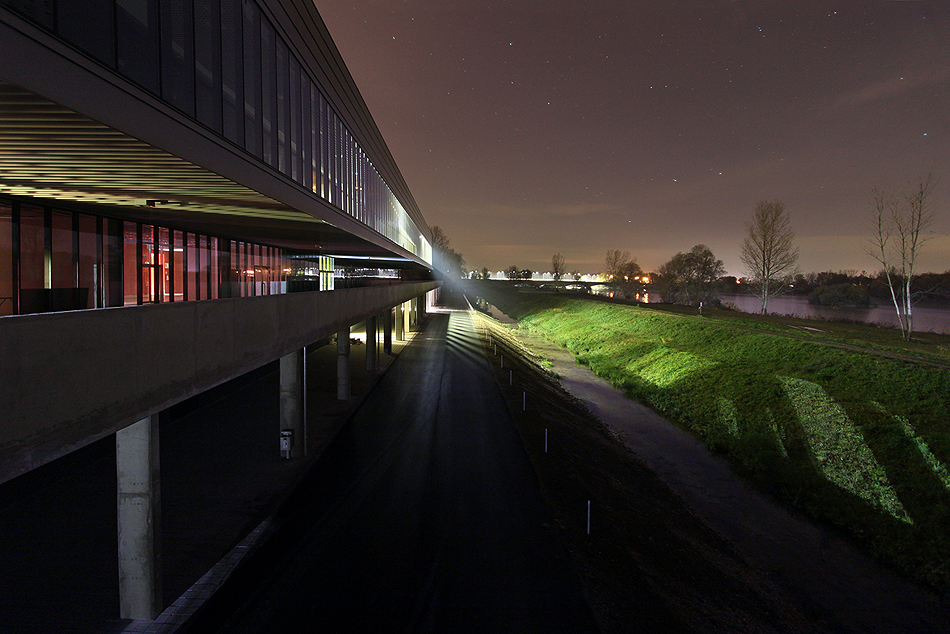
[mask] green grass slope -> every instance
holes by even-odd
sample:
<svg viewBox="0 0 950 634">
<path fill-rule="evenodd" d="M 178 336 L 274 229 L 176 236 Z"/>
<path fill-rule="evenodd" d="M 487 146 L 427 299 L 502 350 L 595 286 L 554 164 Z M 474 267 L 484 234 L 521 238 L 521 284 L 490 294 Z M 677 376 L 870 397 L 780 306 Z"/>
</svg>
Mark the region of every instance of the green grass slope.
<svg viewBox="0 0 950 634">
<path fill-rule="evenodd" d="M 697 315 L 551 295 L 494 290 L 483 294 L 522 325 L 571 350 L 579 361 L 638 401 L 644 402 L 693 433 L 714 450 L 727 456 L 736 470 L 773 495 L 845 530 L 871 551 L 935 587 L 950 586 L 950 371 L 941 364 L 939 345 L 924 353 L 914 348 L 888 348 L 887 338 L 871 328 L 865 338 L 857 327 L 810 330 L 787 323 L 730 315 Z"/>
</svg>

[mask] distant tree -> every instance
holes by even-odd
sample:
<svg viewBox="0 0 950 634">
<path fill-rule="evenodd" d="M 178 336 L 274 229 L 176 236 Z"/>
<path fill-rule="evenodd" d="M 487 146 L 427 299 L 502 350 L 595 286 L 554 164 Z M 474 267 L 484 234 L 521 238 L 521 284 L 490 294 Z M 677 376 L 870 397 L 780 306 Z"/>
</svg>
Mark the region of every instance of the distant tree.
<svg viewBox="0 0 950 634">
<path fill-rule="evenodd" d="M 576 270 L 571 271 L 570 275 L 573 280 L 576 281 L 580 281 L 582 276 L 579 270 L 574 269 Z"/>
<path fill-rule="evenodd" d="M 605 274 L 608 284 L 625 298 L 630 299 L 643 292 L 645 284 L 643 280 L 644 275 L 642 269 L 635 259 L 631 259 L 629 251 L 608 250 L 605 259 Z"/>
<path fill-rule="evenodd" d="M 622 272 L 631 259 L 629 251 L 622 251 L 614 249 L 607 251 L 605 259 L 605 275 L 608 281 L 614 280 L 622 276 Z"/>
<path fill-rule="evenodd" d="M 432 240 L 431 245 L 434 250 L 447 249 L 450 245 L 450 241 L 443 229 L 439 226 L 435 225 L 431 227 Z"/>
<path fill-rule="evenodd" d="M 784 203 L 777 201 L 760 201 L 756 206 L 752 221 L 747 226 L 748 234 L 741 247 L 740 259 L 746 268 L 751 286 L 761 301 L 761 314 L 767 313 L 769 299 L 785 292 L 791 285 L 799 253 L 793 242 L 794 234 L 791 230 L 789 216 Z"/>
<path fill-rule="evenodd" d="M 520 275 L 521 279 L 527 280 L 531 280 L 533 276 L 534 272 L 529 269 L 523 269 L 520 271 Z"/>
<path fill-rule="evenodd" d="M 907 189 L 896 196 L 887 195 L 883 189 L 878 188 L 873 191 L 872 202 L 873 209 L 871 247 L 868 252 L 882 267 L 901 330 L 902 337 L 910 342 L 913 332 L 913 306 L 912 283 L 916 273 L 916 261 L 923 246 L 932 236 L 927 233 L 936 218 L 933 197 L 935 180 L 932 174 L 924 178 L 920 178 Z"/>
<path fill-rule="evenodd" d="M 521 279 L 521 273 L 517 266 L 511 265 L 505 272 L 506 277 L 509 279 Z"/>
<path fill-rule="evenodd" d="M 697 244 L 687 253 L 677 253 L 671 260 L 660 267 L 658 283 L 665 301 L 689 305 L 711 304 L 717 300 L 716 284 L 719 278 L 725 275 L 725 269 L 722 260 L 717 260 L 707 245 Z"/>
<path fill-rule="evenodd" d="M 489 269 L 487 267 L 483 267 L 482 272 L 482 279 L 487 280 L 491 277 Z"/>
<path fill-rule="evenodd" d="M 449 239 L 443 230 L 438 226 L 431 226 L 432 241 L 431 244 L 434 256 L 433 263 L 436 268 L 448 277 L 457 279 L 466 277 L 465 261 L 461 254 L 451 248 Z"/>
<path fill-rule="evenodd" d="M 555 280 L 559 282 L 565 271 L 565 259 L 559 252 L 552 255 L 552 274 Z"/>
</svg>

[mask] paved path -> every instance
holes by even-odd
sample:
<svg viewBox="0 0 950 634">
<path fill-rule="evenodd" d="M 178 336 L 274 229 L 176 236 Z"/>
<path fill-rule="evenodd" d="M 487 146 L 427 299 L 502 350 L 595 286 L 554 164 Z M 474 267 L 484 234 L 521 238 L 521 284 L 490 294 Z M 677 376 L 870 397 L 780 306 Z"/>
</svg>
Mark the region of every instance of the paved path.
<svg viewBox="0 0 950 634">
<path fill-rule="evenodd" d="M 835 626 L 842 632 L 950 632 L 950 615 L 947 604 L 891 573 L 836 535 L 792 513 L 747 486 L 721 458 L 712 455 L 699 441 L 646 407 L 631 400 L 576 361 L 570 352 L 542 339 L 519 332 L 519 337 L 532 351 L 553 362 L 552 371 L 560 376 L 563 387 L 587 404 L 590 410 L 623 438 L 628 447 L 712 528 L 735 547 L 736 551 L 754 567 L 766 573 L 769 579 L 807 612 Z"/>
<path fill-rule="evenodd" d="M 276 532 L 237 571 L 188 626 L 188 632 L 290 632 L 319 630 L 337 632 L 591 632 L 597 629 L 562 544 L 542 502 L 536 478 L 485 361 L 468 312 L 447 312 L 433 315 L 425 330 L 406 348 L 275 518 Z"/>
</svg>

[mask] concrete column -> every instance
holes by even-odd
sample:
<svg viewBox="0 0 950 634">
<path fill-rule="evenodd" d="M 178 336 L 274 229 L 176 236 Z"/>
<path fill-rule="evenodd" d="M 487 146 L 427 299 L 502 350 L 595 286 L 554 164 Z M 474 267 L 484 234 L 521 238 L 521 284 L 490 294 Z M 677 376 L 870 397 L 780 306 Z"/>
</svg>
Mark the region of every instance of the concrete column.
<svg viewBox="0 0 950 634">
<path fill-rule="evenodd" d="M 347 400 L 351 397 L 350 376 L 350 330 L 348 328 L 338 331 L 337 338 L 337 396 L 338 400 Z"/>
<path fill-rule="evenodd" d="M 290 457 L 295 458 L 306 455 L 306 364 L 305 347 L 286 355 L 280 359 L 280 391 L 279 406 L 280 432 L 291 430 L 293 434 L 291 446 Z"/>
<path fill-rule="evenodd" d="M 405 340 L 404 329 L 403 304 L 399 303 L 394 307 L 395 317 L 395 339 L 401 341 Z"/>
<path fill-rule="evenodd" d="M 392 309 L 388 309 L 382 313 L 383 320 L 384 342 L 384 352 L 387 354 L 392 355 L 392 328 L 393 322 L 392 313 Z"/>
<path fill-rule="evenodd" d="M 411 331 L 411 302 L 405 302 L 402 306 L 402 313 L 404 333 L 407 334 Z"/>
<path fill-rule="evenodd" d="M 416 320 L 417 328 L 421 328 L 424 318 L 426 311 L 426 298 L 425 294 L 415 298 L 416 306 Z"/>
<path fill-rule="evenodd" d="M 163 609 L 162 592 L 159 438 L 159 416 L 153 415 L 116 432 L 117 511 L 120 618 L 127 619 L 154 620 Z"/>
<path fill-rule="evenodd" d="M 378 350 L 377 321 L 377 316 L 368 317 L 365 323 L 366 339 L 366 368 L 368 372 L 373 372 L 379 369 L 378 358 L 377 354 Z"/>
</svg>

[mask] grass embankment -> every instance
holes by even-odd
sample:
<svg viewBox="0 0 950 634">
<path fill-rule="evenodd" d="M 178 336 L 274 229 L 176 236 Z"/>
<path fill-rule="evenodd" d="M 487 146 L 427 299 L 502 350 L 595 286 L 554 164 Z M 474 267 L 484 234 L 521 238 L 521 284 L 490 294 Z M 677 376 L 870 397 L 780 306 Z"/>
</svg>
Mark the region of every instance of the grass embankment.
<svg viewBox="0 0 950 634">
<path fill-rule="evenodd" d="M 929 346 L 904 346 L 896 336 L 879 328 L 806 322 L 802 320 L 750 318 L 729 313 L 697 315 L 548 295 L 486 289 L 487 299 L 520 321 L 520 325 L 570 349 L 579 361 L 635 399 L 647 404 L 693 433 L 714 450 L 727 456 L 736 470 L 773 495 L 847 531 L 872 552 L 937 588 L 950 588 L 950 370 L 940 362 L 947 357 L 949 338 L 929 334 Z"/>
</svg>

